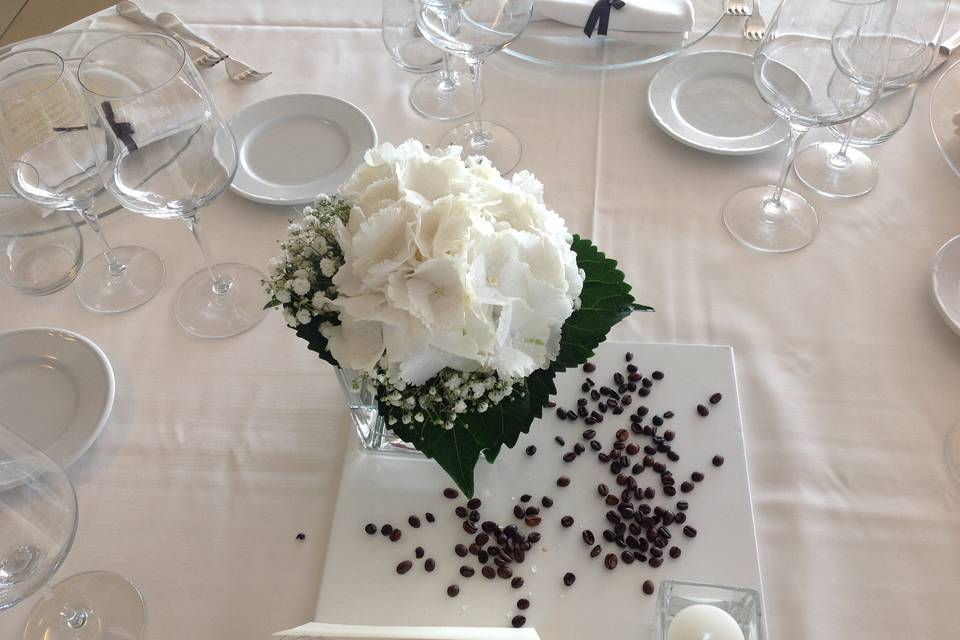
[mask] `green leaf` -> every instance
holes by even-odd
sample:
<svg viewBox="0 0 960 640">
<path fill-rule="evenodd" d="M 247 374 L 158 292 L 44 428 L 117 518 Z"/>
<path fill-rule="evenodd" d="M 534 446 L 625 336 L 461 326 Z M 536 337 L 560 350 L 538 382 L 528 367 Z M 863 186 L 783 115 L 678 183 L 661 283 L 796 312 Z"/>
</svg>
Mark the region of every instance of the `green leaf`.
<svg viewBox="0 0 960 640">
<path fill-rule="evenodd" d="M 272 300 L 268 302 L 264 305 L 263 309 L 266 310 L 280 306 L 282 304 L 279 300 L 275 299 L 272 299 Z"/>
<path fill-rule="evenodd" d="M 329 351 L 327 339 L 323 336 L 320 330 L 320 326 L 324 319 L 318 316 L 314 318 L 309 324 L 303 325 L 299 325 L 296 329 L 296 334 L 308 343 L 308 349 L 317 353 L 320 358 L 338 368 L 338 363 Z"/>
</svg>

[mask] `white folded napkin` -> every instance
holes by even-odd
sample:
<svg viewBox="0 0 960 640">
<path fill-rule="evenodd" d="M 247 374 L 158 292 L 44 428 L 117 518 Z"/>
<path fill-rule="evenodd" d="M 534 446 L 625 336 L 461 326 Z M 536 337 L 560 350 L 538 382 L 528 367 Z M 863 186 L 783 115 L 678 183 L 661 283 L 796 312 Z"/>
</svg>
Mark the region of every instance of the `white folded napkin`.
<svg viewBox="0 0 960 640">
<path fill-rule="evenodd" d="M 200 125 L 211 117 L 210 106 L 201 94 L 192 86 L 178 76 L 164 85 L 152 91 L 135 98 L 121 101 L 117 100 L 110 102 L 114 123 L 129 123 L 132 128 L 132 139 L 136 146 L 141 148 L 159 140 L 190 130 Z"/>
<path fill-rule="evenodd" d="M 611 7 L 608 36 L 615 36 L 614 31 L 635 32 L 685 32 L 692 29 L 694 18 L 694 8 L 691 0 L 625 0 L 626 5 L 620 10 Z M 595 0 L 538 0 L 534 5 L 532 21 L 551 20 L 583 29 L 595 4 Z"/>
<path fill-rule="evenodd" d="M 331 624 L 314 622 L 292 629 L 274 634 L 275 638 L 309 638 L 317 640 L 539 640 L 539 636 L 534 629 L 491 628 L 483 627 L 385 627 Z"/>
</svg>

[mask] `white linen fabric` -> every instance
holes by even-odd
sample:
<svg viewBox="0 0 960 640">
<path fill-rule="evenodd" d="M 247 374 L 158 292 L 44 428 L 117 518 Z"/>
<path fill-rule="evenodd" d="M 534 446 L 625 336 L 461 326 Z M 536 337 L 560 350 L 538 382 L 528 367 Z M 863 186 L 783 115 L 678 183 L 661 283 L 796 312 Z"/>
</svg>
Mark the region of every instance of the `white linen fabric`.
<svg viewBox="0 0 960 640">
<path fill-rule="evenodd" d="M 625 0 L 625 6 L 620 9 L 610 9 L 610 33 L 615 31 L 634 32 L 688 32 L 693 26 L 694 8 L 691 0 Z M 582 30 L 597 0 L 538 0 L 534 5 L 532 21 L 550 20 L 577 27 Z"/>
<path fill-rule="evenodd" d="M 522 164 L 546 184 L 545 202 L 565 217 L 571 231 L 590 236 L 623 267 L 639 301 L 656 306 L 656 313 L 633 316 L 614 331 L 615 339 L 734 345 L 742 401 L 770 636 L 778 640 L 847 640 L 851 638 L 955 638 L 960 597 L 960 484 L 951 479 L 944 462 L 943 439 L 960 418 L 960 339 L 940 319 L 930 301 L 928 265 L 938 246 L 960 232 L 960 183 L 937 152 L 926 113 L 933 79 L 922 84 L 914 117 L 889 143 L 869 152 L 880 166 L 880 185 L 866 197 L 845 201 L 817 197 L 791 177 L 789 183 L 817 205 L 822 227 L 813 245 L 790 255 L 766 255 L 741 247 L 724 229 L 719 207 L 739 187 L 776 180 L 783 149 L 747 158 L 711 156 L 683 146 L 662 133 L 649 118 L 645 88 L 657 66 L 602 74 L 534 67 L 500 54 L 487 63 L 485 117 L 508 124 L 525 143 Z M 141 587 L 148 607 L 147 640 L 263 640 L 312 618 L 344 451 L 354 441 L 335 376 L 274 314 L 249 333 L 223 341 L 195 341 L 179 331 L 170 311 L 180 283 L 200 268 L 200 255 L 184 226 L 120 211 L 103 221 L 113 244 L 143 244 L 166 258 L 167 282 L 156 298 L 137 310 L 109 317 L 86 312 L 70 290 L 34 299 L 0 288 L 0 330 L 55 325 L 87 335 L 103 348 L 116 368 L 117 396 L 111 419 L 93 447 L 68 472 L 79 493 L 80 523 L 75 545 L 55 579 L 96 568 L 121 572 Z M 299 0 L 142 0 L 148 14 L 171 10 L 231 54 L 275 70 L 267 80 L 243 87 L 231 83 L 221 67 L 201 71 L 225 116 L 274 95 L 314 91 L 354 102 L 372 116 L 384 141 L 437 140 L 451 125 L 422 119 L 408 105 L 408 91 L 417 78 L 397 68 L 382 47 L 378 0 L 303 2 Z M 216 257 L 263 266 L 277 251 L 291 211 L 248 202 L 228 191 L 201 214 Z M 738 34 L 743 21 L 728 18 L 698 49 L 753 50 Z M 0 638 L 17 638 L 36 596 L 0 615 Z M 95 21 L 100 27 L 129 28 L 111 9 Z M 87 230 L 83 233 L 91 254 L 99 247 Z M 956 8 L 947 32 L 960 28 Z"/>
</svg>

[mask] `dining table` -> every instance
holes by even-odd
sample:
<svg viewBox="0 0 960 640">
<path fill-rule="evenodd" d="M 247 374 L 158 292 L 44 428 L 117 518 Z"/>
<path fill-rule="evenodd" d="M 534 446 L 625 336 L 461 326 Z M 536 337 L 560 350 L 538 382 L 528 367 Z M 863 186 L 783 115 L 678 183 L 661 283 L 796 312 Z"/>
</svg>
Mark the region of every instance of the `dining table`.
<svg viewBox="0 0 960 640">
<path fill-rule="evenodd" d="M 705 153 L 671 139 L 650 119 L 647 84 L 664 61 L 628 69 L 599 71 L 541 66 L 499 53 L 486 64 L 484 116 L 514 130 L 524 144 L 520 165 L 544 182 L 546 203 L 564 217 L 571 231 L 591 238 L 620 265 L 638 301 L 655 307 L 655 313 L 635 314 L 614 328 L 611 339 L 658 343 L 731 345 L 735 356 L 769 639 L 775 640 L 946 639 L 960 636 L 960 485 L 944 459 L 946 436 L 960 420 L 960 338 L 939 316 L 930 293 L 930 263 L 939 246 L 960 232 L 960 181 L 940 155 L 928 118 L 935 76 L 922 81 L 912 118 L 891 141 L 868 152 L 879 165 L 879 185 L 863 198 L 832 199 L 810 192 L 792 175 L 788 183 L 816 205 L 821 224 L 814 242 L 800 251 L 775 255 L 745 248 L 726 231 L 720 212 L 725 200 L 742 187 L 777 180 L 783 147 L 743 158 Z M 110 315 L 86 311 L 71 288 L 34 298 L 0 286 L 0 331 L 54 326 L 86 335 L 107 353 L 116 374 L 116 396 L 109 422 L 92 447 L 67 471 L 78 495 L 79 526 L 72 550 L 53 581 L 87 570 L 117 571 L 139 587 L 147 607 L 147 640 L 258 640 L 313 619 L 345 454 L 357 444 L 334 372 L 300 341 L 275 310 L 249 332 L 223 340 L 196 340 L 179 329 L 172 310 L 178 286 L 201 266 L 201 257 L 185 225 L 122 210 L 102 220 L 111 242 L 147 246 L 166 260 L 166 282 L 156 297 L 133 311 Z M 316 92 L 345 99 L 368 113 L 383 141 L 438 141 L 450 124 L 424 118 L 411 109 L 407 96 L 417 77 L 396 66 L 382 43 L 379 0 L 141 0 L 146 14 L 170 11 L 219 47 L 272 75 L 254 84 L 234 84 L 220 66 L 200 71 L 225 118 L 274 95 Z M 296 209 L 255 203 L 228 190 L 201 213 L 215 257 L 266 268 Z M 754 51 L 757 45 L 741 36 L 742 19 L 729 16 L 692 50 Z M 37 595 L 0 615 L 0 639 L 18 638 Z M 138 30 L 110 8 L 68 27 Z M 960 7 L 953 7 L 945 31 L 960 30 Z M 95 237 L 83 230 L 88 258 L 99 250 Z M 760 2 L 768 21 L 777 2 Z M 830 139 L 826 131 L 814 131 L 809 139 Z"/>
</svg>

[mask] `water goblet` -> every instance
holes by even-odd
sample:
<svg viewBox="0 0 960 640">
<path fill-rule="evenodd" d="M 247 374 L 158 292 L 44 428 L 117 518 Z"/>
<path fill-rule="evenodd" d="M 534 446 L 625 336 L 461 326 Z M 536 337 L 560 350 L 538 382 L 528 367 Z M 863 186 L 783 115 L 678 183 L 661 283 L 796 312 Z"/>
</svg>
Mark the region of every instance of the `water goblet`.
<svg viewBox="0 0 960 640">
<path fill-rule="evenodd" d="M 9 183 L 23 198 L 43 208 L 76 211 L 103 244 L 104 251 L 88 262 L 75 281 L 75 290 L 82 304 L 92 311 L 112 313 L 130 310 L 143 304 L 153 297 L 162 285 L 165 271 L 162 258 L 140 246 L 112 247 L 105 237 L 93 208 L 96 197 L 104 190 L 100 168 L 111 150 L 111 143 L 95 125 L 97 118 L 89 108 L 75 78 L 57 53 L 41 49 L 21 49 L 0 56 L 0 154 Z"/>
<path fill-rule="evenodd" d="M 511 131 L 502 125 L 483 121 L 480 109 L 482 93 L 481 69 L 485 60 L 511 43 L 523 33 L 530 21 L 534 0 L 418 0 L 418 24 L 424 36 L 441 49 L 464 59 L 472 72 L 474 91 L 473 122 L 462 125 L 447 133 L 440 141 L 441 146 L 453 145 L 461 146 L 467 154 L 486 156 L 501 173 L 507 173 L 517 165 L 522 153 L 522 141 Z"/>
<path fill-rule="evenodd" d="M 200 221 L 199 210 L 220 196 L 233 179 L 239 158 L 234 138 L 197 71 L 178 41 L 162 34 L 144 33 L 120 36 L 96 46 L 84 56 L 77 72 L 89 100 L 99 112 L 99 127 L 112 141 L 115 151 L 104 164 L 107 188 L 125 207 L 149 217 L 183 220 L 200 247 L 206 266 L 181 285 L 173 313 L 182 328 L 193 337 L 221 338 L 240 334 L 258 324 L 263 317 L 265 299 L 260 283 L 265 277 L 259 270 L 241 263 L 215 263 Z"/>
</svg>

